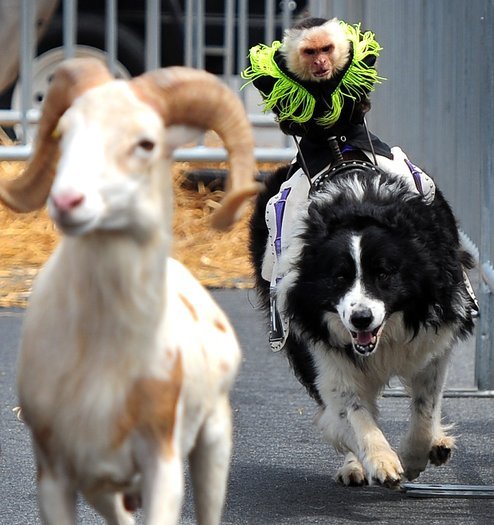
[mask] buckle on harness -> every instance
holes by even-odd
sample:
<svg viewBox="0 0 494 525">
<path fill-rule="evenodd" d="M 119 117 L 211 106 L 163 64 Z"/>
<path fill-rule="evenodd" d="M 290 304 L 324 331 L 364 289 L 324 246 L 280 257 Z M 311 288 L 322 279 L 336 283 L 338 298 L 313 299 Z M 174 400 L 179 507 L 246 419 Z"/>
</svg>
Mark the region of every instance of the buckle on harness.
<svg viewBox="0 0 494 525">
<path fill-rule="evenodd" d="M 275 286 L 270 286 L 270 325 L 269 342 L 273 352 L 278 352 L 284 347 L 288 334 L 288 322 L 279 312 L 277 305 L 276 288 Z"/>
</svg>

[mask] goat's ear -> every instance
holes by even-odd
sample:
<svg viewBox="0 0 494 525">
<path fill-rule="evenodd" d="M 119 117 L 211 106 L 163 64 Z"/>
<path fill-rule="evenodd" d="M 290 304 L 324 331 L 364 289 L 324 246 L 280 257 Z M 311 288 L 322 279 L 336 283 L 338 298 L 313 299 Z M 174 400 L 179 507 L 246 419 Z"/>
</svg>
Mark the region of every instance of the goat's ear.
<svg viewBox="0 0 494 525">
<path fill-rule="evenodd" d="M 199 128 L 185 125 L 171 125 L 166 130 L 166 148 L 171 157 L 171 155 L 176 148 L 183 145 L 197 141 L 204 133 L 204 130 Z"/>
</svg>

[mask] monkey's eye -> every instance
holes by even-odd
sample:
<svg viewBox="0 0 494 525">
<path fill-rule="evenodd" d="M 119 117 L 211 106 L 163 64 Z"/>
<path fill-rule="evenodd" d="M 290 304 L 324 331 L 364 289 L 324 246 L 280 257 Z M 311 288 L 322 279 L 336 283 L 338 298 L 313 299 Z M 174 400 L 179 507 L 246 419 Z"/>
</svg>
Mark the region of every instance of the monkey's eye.
<svg viewBox="0 0 494 525">
<path fill-rule="evenodd" d="M 334 49 L 334 45 L 330 44 L 331 45 L 324 46 L 322 49 L 323 52 L 325 53 L 332 52 Z"/>
<path fill-rule="evenodd" d="M 304 54 L 309 55 L 314 55 L 316 51 L 313 49 L 308 48 L 303 50 Z"/>
</svg>

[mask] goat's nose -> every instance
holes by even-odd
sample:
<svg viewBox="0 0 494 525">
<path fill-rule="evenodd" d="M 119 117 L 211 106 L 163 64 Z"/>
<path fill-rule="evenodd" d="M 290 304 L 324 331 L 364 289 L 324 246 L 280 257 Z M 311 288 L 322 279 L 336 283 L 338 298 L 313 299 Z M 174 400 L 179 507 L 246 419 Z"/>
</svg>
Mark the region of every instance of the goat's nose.
<svg viewBox="0 0 494 525">
<path fill-rule="evenodd" d="M 79 206 L 83 203 L 84 199 L 84 195 L 82 193 L 75 191 L 66 191 L 55 194 L 52 194 L 51 198 L 54 205 L 60 212 L 68 212 Z"/>
<path fill-rule="evenodd" d="M 352 313 L 350 317 L 350 321 L 357 330 L 364 330 L 369 327 L 373 320 L 373 314 L 369 308 L 363 308 L 356 310 Z"/>
</svg>

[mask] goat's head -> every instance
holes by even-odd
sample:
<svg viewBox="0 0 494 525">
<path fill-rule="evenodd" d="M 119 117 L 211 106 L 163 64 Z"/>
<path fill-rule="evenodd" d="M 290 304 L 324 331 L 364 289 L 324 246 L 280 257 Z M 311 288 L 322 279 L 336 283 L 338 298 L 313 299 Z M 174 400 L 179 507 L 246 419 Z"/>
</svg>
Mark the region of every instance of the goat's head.
<svg viewBox="0 0 494 525">
<path fill-rule="evenodd" d="M 253 177 L 255 170 L 252 133 L 240 100 L 214 76 L 205 72 L 181 67 L 167 68 L 144 74 L 130 81 L 114 80 L 104 65 L 95 59 L 73 59 L 65 62 L 57 69 L 46 97 L 31 161 L 23 174 L 13 181 L 0 181 L 0 200 L 13 209 L 24 213 L 42 207 L 47 199 L 51 216 L 64 232 L 71 234 L 80 234 L 97 229 L 121 229 L 144 226 L 154 219 L 169 177 L 166 172 L 157 177 L 157 172 L 166 170 L 174 148 L 192 137 L 191 131 L 211 129 L 217 132 L 228 150 L 231 169 L 223 206 L 212 216 L 215 227 L 226 228 L 236 217 L 245 199 L 258 191 Z"/>
</svg>

